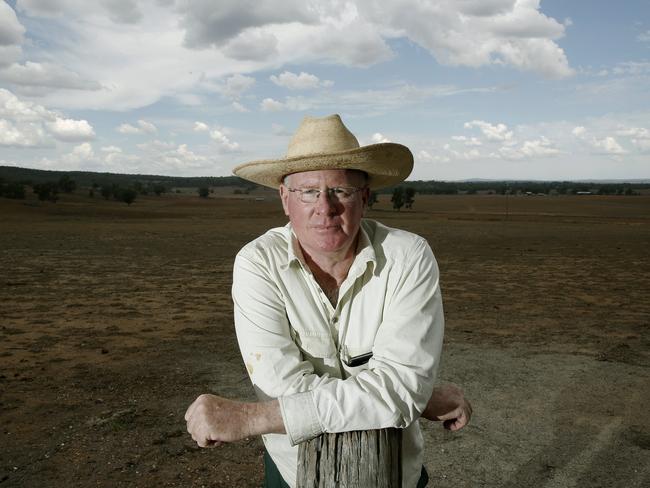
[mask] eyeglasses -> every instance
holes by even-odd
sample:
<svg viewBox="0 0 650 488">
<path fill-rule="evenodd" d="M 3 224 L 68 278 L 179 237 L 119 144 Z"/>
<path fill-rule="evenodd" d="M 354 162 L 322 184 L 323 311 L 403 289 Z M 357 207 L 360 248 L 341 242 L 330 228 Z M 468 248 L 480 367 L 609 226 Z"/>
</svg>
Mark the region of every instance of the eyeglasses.
<svg viewBox="0 0 650 488">
<path fill-rule="evenodd" d="M 357 193 L 364 188 L 346 187 L 333 187 L 326 190 L 327 195 L 335 201 L 343 204 L 351 202 L 356 198 Z M 307 188 L 303 189 L 297 188 L 287 188 L 288 191 L 293 192 L 297 192 L 302 203 L 313 204 L 317 202 L 320 196 L 323 191 L 315 188 Z"/>
</svg>

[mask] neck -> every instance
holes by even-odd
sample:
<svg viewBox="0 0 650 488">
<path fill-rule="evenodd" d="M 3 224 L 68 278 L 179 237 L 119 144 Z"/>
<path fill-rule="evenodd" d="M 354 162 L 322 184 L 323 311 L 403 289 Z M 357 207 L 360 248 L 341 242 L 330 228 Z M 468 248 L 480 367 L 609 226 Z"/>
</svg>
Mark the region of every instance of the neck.
<svg viewBox="0 0 650 488">
<path fill-rule="evenodd" d="M 339 286 L 344 281 L 351 265 L 355 257 L 358 239 L 358 235 L 346 249 L 336 251 L 329 253 L 313 252 L 299 244 L 303 255 L 308 266 L 314 274 L 325 275 L 336 280 Z"/>
<path fill-rule="evenodd" d="M 358 236 L 349 247 L 344 251 L 332 253 L 313 253 L 301 246 L 301 249 L 306 263 L 312 272 L 316 280 L 332 304 L 336 306 L 339 288 L 347 276 L 349 270 L 355 258 Z"/>
</svg>

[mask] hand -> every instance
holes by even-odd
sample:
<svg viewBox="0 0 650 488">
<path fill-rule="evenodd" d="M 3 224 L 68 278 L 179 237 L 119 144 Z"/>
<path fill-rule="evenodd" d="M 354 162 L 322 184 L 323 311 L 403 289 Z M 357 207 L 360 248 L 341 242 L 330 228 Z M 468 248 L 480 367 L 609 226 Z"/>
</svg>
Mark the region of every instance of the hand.
<svg viewBox="0 0 650 488">
<path fill-rule="evenodd" d="M 457 431 L 463 428 L 469 423 L 472 413 L 472 407 L 468 400 L 465 399 L 464 394 L 461 388 L 454 384 L 447 384 L 435 387 L 424 411 L 421 417 L 434 421 L 443 421 L 444 428 L 453 431 Z"/>
<path fill-rule="evenodd" d="M 230 400 L 209 394 L 202 394 L 189 407 L 184 415 L 187 423 L 187 430 L 200 447 L 217 447 L 223 442 L 230 442 L 248 437 L 248 422 L 244 403 Z"/>
</svg>

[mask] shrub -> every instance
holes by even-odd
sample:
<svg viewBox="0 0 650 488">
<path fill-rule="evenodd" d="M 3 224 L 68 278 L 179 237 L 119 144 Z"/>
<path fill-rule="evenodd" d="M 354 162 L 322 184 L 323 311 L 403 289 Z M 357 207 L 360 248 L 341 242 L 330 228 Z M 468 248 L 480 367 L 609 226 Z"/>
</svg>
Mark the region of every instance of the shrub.
<svg viewBox="0 0 650 488">
<path fill-rule="evenodd" d="M 198 193 L 201 198 L 208 198 L 210 191 L 208 187 L 202 187 L 198 189 Z"/>
</svg>

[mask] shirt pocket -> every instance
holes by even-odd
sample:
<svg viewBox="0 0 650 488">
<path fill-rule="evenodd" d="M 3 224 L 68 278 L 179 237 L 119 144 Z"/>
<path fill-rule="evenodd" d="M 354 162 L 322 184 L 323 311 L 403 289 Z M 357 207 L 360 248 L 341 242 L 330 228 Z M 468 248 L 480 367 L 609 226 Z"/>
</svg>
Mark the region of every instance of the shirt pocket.
<svg viewBox="0 0 650 488">
<path fill-rule="evenodd" d="M 316 333 L 312 334 L 304 333 L 298 334 L 296 331 L 294 339 L 296 343 L 305 356 L 313 358 L 329 359 L 334 357 L 337 355 L 337 351 L 330 335 Z"/>
</svg>

